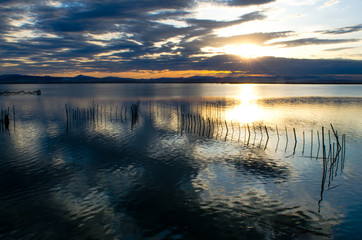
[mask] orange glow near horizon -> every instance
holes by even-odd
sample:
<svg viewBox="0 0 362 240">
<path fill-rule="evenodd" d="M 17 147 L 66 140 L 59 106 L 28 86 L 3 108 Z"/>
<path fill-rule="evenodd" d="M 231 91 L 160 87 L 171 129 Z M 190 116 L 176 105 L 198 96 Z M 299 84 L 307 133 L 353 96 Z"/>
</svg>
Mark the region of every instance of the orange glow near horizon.
<svg viewBox="0 0 362 240">
<path fill-rule="evenodd" d="M 100 78 L 107 77 L 132 78 L 137 79 L 167 78 L 186 78 L 196 76 L 206 76 L 223 78 L 224 77 L 271 77 L 274 75 L 264 74 L 250 74 L 244 71 L 226 71 L 204 70 L 189 70 L 179 71 L 163 70 L 159 71 L 145 70 L 133 70 L 135 71 L 115 72 L 97 72 L 99 71 L 90 72 L 76 71 L 59 73 L 45 74 L 33 74 L 31 75 L 38 76 L 66 77 L 75 77 L 79 75 L 83 75 L 92 77 L 96 77 Z"/>
</svg>

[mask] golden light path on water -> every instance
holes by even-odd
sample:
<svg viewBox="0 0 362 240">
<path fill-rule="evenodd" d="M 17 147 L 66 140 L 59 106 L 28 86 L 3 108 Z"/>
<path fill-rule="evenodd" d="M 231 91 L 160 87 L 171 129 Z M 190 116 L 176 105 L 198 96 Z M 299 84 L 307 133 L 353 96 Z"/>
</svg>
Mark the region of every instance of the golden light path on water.
<svg viewBox="0 0 362 240">
<path fill-rule="evenodd" d="M 261 105 L 257 103 L 258 98 L 259 98 L 258 94 L 256 90 L 256 86 L 252 84 L 244 84 L 236 86 L 239 88 L 239 95 L 235 98 L 241 103 L 232 107 L 233 108 L 226 109 L 225 116 L 226 120 L 229 121 L 238 122 L 243 124 L 256 122 L 268 120 L 272 117 L 270 112 L 265 111 Z"/>
</svg>

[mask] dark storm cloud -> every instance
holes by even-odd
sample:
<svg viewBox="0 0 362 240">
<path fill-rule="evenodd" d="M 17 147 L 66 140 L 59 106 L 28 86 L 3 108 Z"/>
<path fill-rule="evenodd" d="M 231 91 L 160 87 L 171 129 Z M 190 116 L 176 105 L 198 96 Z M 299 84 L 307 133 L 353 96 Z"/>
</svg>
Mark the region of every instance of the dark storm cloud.
<svg viewBox="0 0 362 240">
<path fill-rule="evenodd" d="M 361 40 L 357 39 L 328 39 L 308 38 L 304 38 L 302 39 L 301 39 L 286 41 L 275 42 L 271 45 L 281 45 L 284 47 L 296 47 L 308 45 L 316 45 L 335 44 L 340 43 L 357 42 Z"/>
<path fill-rule="evenodd" d="M 344 27 L 331 30 L 319 31 L 317 31 L 317 32 L 325 34 L 343 34 L 355 32 L 360 31 L 362 30 L 362 24 L 358 24 L 358 25 Z"/>
</svg>

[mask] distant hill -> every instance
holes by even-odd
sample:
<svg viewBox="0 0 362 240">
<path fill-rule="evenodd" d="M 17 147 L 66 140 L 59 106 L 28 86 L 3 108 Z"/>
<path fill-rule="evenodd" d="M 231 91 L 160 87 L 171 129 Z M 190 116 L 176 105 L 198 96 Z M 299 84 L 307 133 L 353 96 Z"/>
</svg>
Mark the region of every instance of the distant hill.
<svg viewBox="0 0 362 240">
<path fill-rule="evenodd" d="M 7 75 L 0 75 L 0 84 L 25 84 L 36 83 L 40 84 L 51 83 L 272 83 L 295 84 L 299 84 L 303 83 L 308 84 L 362 84 L 362 75 L 325 75 L 303 76 L 244 76 L 220 78 L 208 76 L 195 76 L 187 78 L 166 78 L 144 79 L 110 77 L 98 78 L 89 76 L 81 75 L 74 77 L 62 77 L 40 76 L 24 75 L 11 74 Z"/>
</svg>

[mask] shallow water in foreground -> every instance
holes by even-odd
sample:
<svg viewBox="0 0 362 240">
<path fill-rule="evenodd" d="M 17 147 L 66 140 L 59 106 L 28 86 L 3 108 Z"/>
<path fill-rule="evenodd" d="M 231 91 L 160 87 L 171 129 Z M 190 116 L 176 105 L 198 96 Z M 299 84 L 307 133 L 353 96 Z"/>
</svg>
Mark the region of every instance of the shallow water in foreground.
<svg viewBox="0 0 362 240">
<path fill-rule="evenodd" d="M 0 110 L 10 111 L 9 129 L 1 128 L 0 135 L 0 239 L 332 239 L 358 239 L 362 232 L 362 186 L 362 165 L 360 161 L 362 136 L 362 85 L 229 85 L 207 84 L 76 84 L 72 85 L 2 85 L 0 90 L 42 90 L 42 95 L 18 95 L 0 96 Z M 12 113 L 15 106 L 15 121 Z"/>
</svg>

